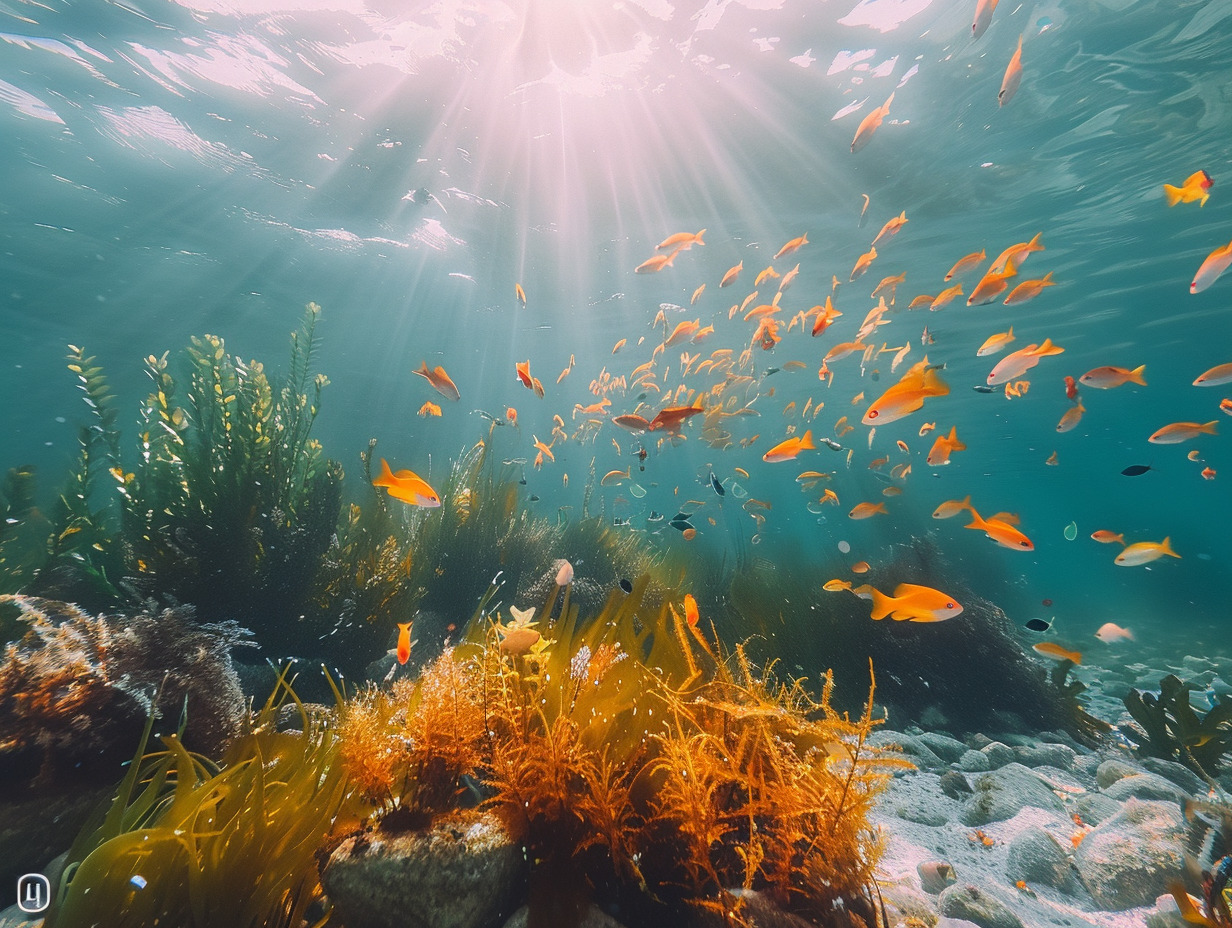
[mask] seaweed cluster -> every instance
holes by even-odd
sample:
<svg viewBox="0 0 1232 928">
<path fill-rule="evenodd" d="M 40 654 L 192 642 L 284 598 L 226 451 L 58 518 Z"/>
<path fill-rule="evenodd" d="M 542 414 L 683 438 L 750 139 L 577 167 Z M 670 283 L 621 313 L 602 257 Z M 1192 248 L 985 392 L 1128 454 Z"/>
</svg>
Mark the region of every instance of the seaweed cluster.
<svg viewBox="0 0 1232 928">
<path fill-rule="evenodd" d="M 1155 757 L 1180 762 L 1209 781 L 1220 773 L 1225 755 L 1232 746 L 1232 701 L 1221 696 L 1216 704 L 1201 717 L 1191 706 L 1190 693 L 1199 687 L 1172 674 L 1161 677 L 1159 694 L 1132 688 L 1122 699 L 1135 724 L 1122 725 L 1119 730 L 1134 743 L 1136 753 L 1141 757 Z"/>
<path fill-rule="evenodd" d="M 106 780 L 130 749 L 146 717 L 155 711 L 172 720 L 186 713 L 191 722 L 186 738 L 201 752 L 220 753 L 237 733 L 240 718 L 248 714 L 229 652 L 246 634 L 234 623 L 196 624 L 191 607 L 144 611 L 131 616 L 92 616 L 73 605 L 29 596 L 0 594 L 0 604 L 16 611 L 27 628 L 23 638 L 7 646 L 0 667 L 0 779 L 13 790 L 29 785 L 42 789 L 83 782 L 100 773 Z"/>
<path fill-rule="evenodd" d="M 311 371 L 320 307 L 309 303 L 301 327 L 292 333 L 290 371 L 281 382 L 272 382 L 261 363 L 229 355 L 222 339 L 211 335 L 194 337 L 186 352 L 186 373 L 175 374 L 167 353 L 144 361 L 154 387 L 138 411 L 137 456 L 131 472 L 125 470 L 113 396 L 101 367 L 80 348 L 70 345 L 69 364 L 91 412 L 91 422 L 79 429 L 79 454 L 53 511 L 45 560 L 26 590 L 103 608 L 148 597 L 195 605 L 203 620 L 234 620 L 283 636 L 300 626 L 322 556 L 333 535 L 341 503 L 342 467 L 324 457 L 320 444 L 310 436 L 328 379 Z"/>
<path fill-rule="evenodd" d="M 477 792 L 525 850 L 531 865 L 529 898 L 532 924 L 574 924 L 591 900 L 618 905 L 648 921 L 692 906 L 723 915 L 741 906 L 731 890 L 742 887 L 765 890 L 781 905 L 826 922 L 837 904 L 864 912 L 879 847 L 865 816 L 894 763 L 864 743 L 875 725 L 871 692 L 862 714 L 853 720 L 831 708 L 832 679 L 828 674 L 818 699 L 810 695 L 802 680 L 778 680 L 772 668 L 756 669 L 741 646 L 729 653 L 684 620 L 669 603 L 647 596 L 649 577 L 642 575 L 629 594 L 614 588 L 597 617 L 582 624 L 578 607 L 554 590 L 539 608 L 541 617 L 561 608 L 557 620 L 503 622 L 481 613 L 463 642 L 447 650 L 416 681 L 364 692 L 348 703 L 341 726 L 342 752 L 349 774 L 374 807 L 379 828 L 417 827 L 459 809 Z"/>
<path fill-rule="evenodd" d="M 103 912 L 110 926 L 191 925 L 197 928 L 257 928 L 300 925 L 310 905 L 321 896 L 314 856 L 348 800 L 348 792 L 337 757 L 337 738 L 299 704 L 303 731 L 281 732 L 274 727 L 283 691 L 294 699 L 284 673 L 274 694 L 217 765 L 187 750 L 177 734 L 162 738 L 164 750 L 145 753 L 154 718 L 150 716 L 136 756 L 108 809 L 84 830 L 67 855 L 67 866 L 45 923 L 48 928 L 97 925 Z"/>
</svg>

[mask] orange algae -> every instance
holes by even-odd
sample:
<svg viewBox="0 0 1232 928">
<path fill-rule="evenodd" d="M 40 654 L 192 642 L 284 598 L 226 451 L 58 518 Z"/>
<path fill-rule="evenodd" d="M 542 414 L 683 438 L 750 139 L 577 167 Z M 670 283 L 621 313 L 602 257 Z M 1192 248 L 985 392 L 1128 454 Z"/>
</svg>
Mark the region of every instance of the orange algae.
<svg viewBox="0 0 1232 928">
<path fill-rule="evenodd" d="M 880 720 L 872 716 L 872 689 L 862 715 L 853 719 L 832 709 L 833 678 L 827 674 L 818 697 L 799 679 L 779 680 L 773 666 L 757 668 L 739 645 L 730 653 L 663 602 L 648 597 L 649 576 L 642 576 L 629 594 L 614 589 L 599 614 L 583 624 L 577 605 L 561 601 L 557 620 L 540 619 L 541 639 L 523 656 L 501 652 L 496 616 L 478 615 L 463 642 L 447 650 L 416 679 L 359 695 L 347 706 L 340 731 L 341 753 L 352 781 L 368 797 L 381 827 L 418 827 L 460 809 L 468 778 L 487 791 L 483 803 L 525 849 L 530 869 L 530 924 L 575 923 L 590 901 L 620 902 L 630 914 L 646 915 L 690 907 L 739 913 L 738 888 L 760 889 L 781 906 L 827 923 L 837 904 L 873 917 L 870 893 L 880 846 L 866 815 L 894 767 L 908 765 L 870 749 L 865 740 Z M 538 614 L 552 616 L 560 590 L 552 589 Z"/>
</svg>

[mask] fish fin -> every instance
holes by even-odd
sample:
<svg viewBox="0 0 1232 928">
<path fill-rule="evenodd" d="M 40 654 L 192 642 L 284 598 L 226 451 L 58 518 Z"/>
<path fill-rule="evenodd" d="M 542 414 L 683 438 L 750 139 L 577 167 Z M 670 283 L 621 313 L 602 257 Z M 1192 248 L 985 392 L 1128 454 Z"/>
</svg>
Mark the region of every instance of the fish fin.
<svg viewBox="0 0 1232 928">
<path fill-rule="evenodd" d="M 410 629 L 413 623 L 411 622 L 404 623 L 397 623 L 398 628 L 401 630 L 406 630 Z"/>
<path fill-rule="evenodd" d="M 869 597 L 872 601 L 873 605 L 871 616 L 872 620 L 880 620 L 893 613 L 896 607 L 896 603 L 894 599 L 871 587 L 864 587 L 870 591 Z"/>
<path fill-rule="evenodd" d="M 1217 428 L 1218 420 L 1212 420 L 1199 427 L 1198 431 L 1204 434 L 1213 435 L 1217 434 Z"/>
<path fill-rule="evenodd" d="M 1188 923 L 1216 928 L 1215 923 L 1204 916 L 1194 905 L 1183 884 L 1179 880 L 1168 883 L 1167 890 L 1172 896 L 1183 919 Z"/>
<path fill-rule="evenodd" d="M 1133 382 L 1140 385 L 1147 386 L 1146 382 L 1143 378 L 1142 375 L 1146 365 L 1141 365 L 1131 371 L 1130 371 L 1128 379 Z"/>
<path fill-rule="evenodd" d="M 1053 272 L 1050 271 L 1046 273 L 1045 278 L 1042 278 L 1040 282 L 1041 286 L 1051 286 L 1056 284 L 1051 280 Z"/>
<path fill-rule="evenodd" d="M 1164 184 L 1163 187 L 1167 201 L 1168 208 L 1174 206 L 1181 201 L 1183 194 L 1183 189 L 1174 186 L 1169 184 Z"/>
<path fill-rule="evenodd" d="M 394 485 L 395 478 L 386 460 L 387 459 L 381 458 L 381 475 L 372 482 L 374 486 L 388 487 Z"/>
<path fill-rule="evenodd" d="M 1170 545 L 1170 536 L 1166 536 L 1163 540 L 1160 547 L 1162 553 L 1179 559 L 1182 557 L 1172 549 Z"/>
<path fill-rule="evenodd" d="M 1018 273 L 1017 269 L 1014 264 L 1012 258 L 1006 260 L 1006 262 L 1001 272 L 1003 277 L 1008 278 L 1014 276 Z"/>
<path fill-rule="evenodd" d="M 694 236 L 694 243 L 699 245 L 703 245 L 705 244 L 702 237 L 707 230 L 703 228 Z"/>
<path fill-rule="evenodd" d="M 801 439 L 800 446 L 801 449 L 811 450 L 815 450 L 815 446 L 812 440 L 811 430 L 807 430 Z"/>
</svg>

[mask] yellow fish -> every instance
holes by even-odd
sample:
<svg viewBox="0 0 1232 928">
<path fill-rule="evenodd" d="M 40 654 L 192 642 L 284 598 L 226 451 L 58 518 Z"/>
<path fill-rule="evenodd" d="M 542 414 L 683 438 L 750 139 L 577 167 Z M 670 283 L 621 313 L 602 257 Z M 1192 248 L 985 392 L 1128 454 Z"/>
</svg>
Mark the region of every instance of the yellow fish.
<svg viewBox="0 0 1232 928">
<path fill-rule="evenodd" d="M 1201 208 L 1209 198 L 1209 189 L 1213 185 L 1213 181 L 1205 170 L 1199 170 L 1189 176 L 1180 188 L 1165 183 L 1163 187 L 1167 200 L 1167 205 L 1171 207 L 1181 203 L 1199 202 Z"/>
</svg>

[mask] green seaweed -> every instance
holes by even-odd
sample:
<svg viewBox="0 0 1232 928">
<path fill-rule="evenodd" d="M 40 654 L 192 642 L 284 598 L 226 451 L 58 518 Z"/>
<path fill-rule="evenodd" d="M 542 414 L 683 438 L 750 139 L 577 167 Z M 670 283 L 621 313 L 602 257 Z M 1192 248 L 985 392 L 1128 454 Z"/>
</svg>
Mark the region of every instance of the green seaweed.
<svg viewBox="0 0 1232 928">
<path fill-rule="evenodd" d="M 145 753 L 154 720 L 151 714 L 136 756 L 107 811 L 86 827 L 67 855 L 68 862 L 45 923 L 47 928 L 68 928 L 105 923 L 116 928 L 161 924 L 200 928 L 296 928 L 320 893 L 315 856 L 347 801 L 348 791 L 336 756 L 338 743 L 328 727 L 308 713 L 291 689 L 284 670 L 275 689 L 244 735 L 217 765 L 186 750 L 176 735 L 162 738 L 165 750 Z M 303 732 L 278 732 L 275 722 L 284 694 L 298 705 Z"/>
<path fill-rule="evenodd" d="M 1136 725 L 1121 725 L 1120 731 L 1134 743 L 1136 753 L 1142 757 L 1155 757 L 1180 762 L 1208 780 L 1218 775 L 1224 762 L 1224 756 L 1232 746 L 1232 700 L 1221 697 L 1216 705 L 1200 717 L 1192 707 L 1189 694 L 1199 687 L 1172 674 L 1161 677 L 1159 694 L 1132 688 L 1122 700 Z"/>
</svg>

